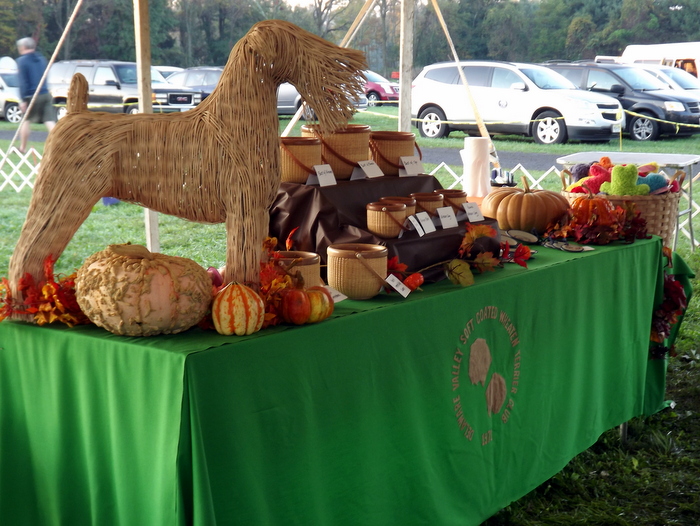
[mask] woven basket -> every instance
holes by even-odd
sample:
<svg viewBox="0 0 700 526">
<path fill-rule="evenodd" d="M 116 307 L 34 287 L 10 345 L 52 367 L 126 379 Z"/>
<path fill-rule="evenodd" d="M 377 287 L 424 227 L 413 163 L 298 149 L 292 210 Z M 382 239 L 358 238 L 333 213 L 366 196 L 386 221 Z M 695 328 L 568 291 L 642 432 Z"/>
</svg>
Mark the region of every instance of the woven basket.
<svg viewBox="0 0 700 526">
<path fill-rule="evenodd" d="M 280 142 L 281 180 L 284 182 L 299 183 L 303 184 L 307 181 L 309 174 L 314 173 L 313 166 L 322 164 L 322 147 L 320 139 L 313 137 L 281 137 Z"/>
<path fill-rule="evenodd" d="M 381 197 L 379 201 L 381 202 L 398 203 L 402 203 L 406 205 L 406 217 L 410 216 L 415 214 L 416 210 L 416 201 L 413 197 L 401 196 L 389 196 L 385 197 Z"/>
<path fill-rule="evenodd" d="M 372 158 L 385 175 L 399 175 L 399 169 L 403 167 L 400 158 L 403 156 L 410 156 L 414 155 L 414 146 L 422 160 L 422 153 L 415 140 L 415 134 L 410 132 L 390 131 L 377 131 L 370 133 L 369 140 L 369 146 Z"/>
<path fill-rule="evenodd" d="M 464 211 L 463 204 L 467 202 L 467 194 L 465 191 L 457 189 L 439 189 L 434 191 L 434 193 L 439 193 L 443 195 L 443 206 L 446 207 L 450 206 L 457 212 Z"/>
<path fill-rule="evenodd" d="M 372 129 L 367 125 L 351 125 L 329 134 L 322 135 L 318 132 L 317 125 L 302 125 L 301 130 L 302 137 L 318 137 L 322 143 L 322 156 L 325 163 L 330 165 L 337 180 L 349 180 L 355 167 L 359 167 L 358 161 L 369 160 L 369 137 Z"/>
<path fill-rule="evenodd" d="M 378 294 L 385 283 L 378 276 L 386 277 L 387 273 L 387 257 L 388 251 L 386 247 L 379 245 L 356 243 L 330 245 L 327 249 L 328 277 L 328 284 L 351 299 L 359 300 L 372 298 Z M 358 252 L 362 257 L 362 261 L 356 256 Z M 368 269 L 367 264 L 374 272 Z"/>
<path fill-rule="evenodd" d="M 609 200 L 613 205 L 624 207 L 629 203 L 633 203 L 640 214 L 647 221 L 647 233 L 662 237 L 664 246 L 671 247 L 674 240 L 677 223 L 679 201 L 681 192 L 668 192 L 660 195 L 632 196 L 616 196 L 599 194 L 595 197 L 603 197 Z M 575 199 L 585 196 L 587 194 L 562 191 L 562 194 L 572 205 Z"/>
<path fill-rule="evenodd" d="M 425 193 L 413 193 L 409 195 L 416 200 L 416 212 L 427 212 L 432 217 L 437 216 L 436 210 L 441 207 L 443 207 L 444 197 L 443 193 L 430 192 Z"/>
<path fill-rule="evenodd" d="M 279 251 L 280 257 L 278 260 L 281 266 L 293 273 L 297 270 L 303 278 L 305 287 L 317 286 L 323 284 L 320 275 L 320 256 L 314 252 L 296 251 Z"/>
<path fill-rule="evenodd" d="M 367 215 L 367 227 L 370 232 L 380 237 L 387 238 L 396 238 L 404 228 L 403 226 L 406 216 L 406 204 L 397 202 L 380 202 L 367 203 L 366 207 Z"/>
</svg>

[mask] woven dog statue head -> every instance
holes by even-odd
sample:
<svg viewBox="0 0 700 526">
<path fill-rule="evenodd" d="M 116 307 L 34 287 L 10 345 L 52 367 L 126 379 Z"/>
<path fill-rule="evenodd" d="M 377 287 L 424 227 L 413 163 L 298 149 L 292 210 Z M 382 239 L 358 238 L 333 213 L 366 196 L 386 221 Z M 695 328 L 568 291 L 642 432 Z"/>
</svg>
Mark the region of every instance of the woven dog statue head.
<svg viewBox="0 0 700 526">
<path fill-rule="evenodd" d="M 353 113 L 353 100 L 362 90 L 362 70 L 367 68 L 362 52 L 339 47 L 285 21 L 270 20 L 257 23 L 233 48 L 216 89 L 196 108 L 185 113 L 120 115 L 87 111 L 87 83 L 80 73 L 73 76 L 66 114 L 49 135 L 24 226 L 10 262 L 9 278 L 15 302 L 22 303 L 18 282 L 28 272 L 38 282 L 43 281 L 43 264 L 48 255 L 58 259 L 99 198 L 109 196 L 193 221 L 226 224 L 227 244 L 225 280 L 258 284 L 262 243 L 269 226 L 268 210 L 279 188 L 279 123 L 276 108 L 277 86 L 290 81 L 315 113 L 322 131 L 331 131 L 345 125 Z"/>
</svg>

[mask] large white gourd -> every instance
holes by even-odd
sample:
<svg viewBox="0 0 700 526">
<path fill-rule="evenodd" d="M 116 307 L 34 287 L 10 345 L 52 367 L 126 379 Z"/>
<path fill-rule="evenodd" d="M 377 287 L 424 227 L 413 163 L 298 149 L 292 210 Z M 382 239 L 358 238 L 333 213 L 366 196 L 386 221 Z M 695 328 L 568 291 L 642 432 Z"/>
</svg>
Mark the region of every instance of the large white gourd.
<svg viewBox="0 0 700 526">
<path fill-rule="evenodd" d="M 82 310 L 93 323 L 115 334 L 133 336 L 149 336 L 159 334 L 175 334 L 196 325 L 205 315 L 212 302 L 212 281 L 205 269 L 190 259 L 150 252 L 144 245 L 112 245 L 88 258 L 77 272 L 76 281 L 76 298 Z"/>
</svg>

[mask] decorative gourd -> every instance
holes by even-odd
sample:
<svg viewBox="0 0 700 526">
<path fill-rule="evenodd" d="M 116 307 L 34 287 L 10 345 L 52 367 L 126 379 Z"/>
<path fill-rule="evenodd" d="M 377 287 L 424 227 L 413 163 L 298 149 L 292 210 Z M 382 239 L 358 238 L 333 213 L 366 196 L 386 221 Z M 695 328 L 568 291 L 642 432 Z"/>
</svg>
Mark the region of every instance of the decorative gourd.
<svg viewBox="0 0 700 526">
<path fill-rule="evenodd" d="M 298 325 L 320 322 L 329 317 L 334 311 L 334 302 L 330 293 L 325 287 L 319 286 L 314 286 L 307 289 L 297 288 L 282 289 L 280 292 L 281 300 L 281 317 L 286 322 Z"/>
<path fill-rule="evenodd" d="M 216 330 L 219 334 L 226 335 L 234 334 L 240 336 L 253 334 L 261 329 L 265 318 L 265 305 L 260 295 L 248 286 L 234 282 L 229 284 L 217 293 L 212 304 L 212 318 Z"/>
<path fill-rule="evenodd" d="M 505 187 L 494 189 L 482 200 L 481 209 L 483 215 L 497 219 L 499 228 L 503 230 L 519 230 L 530 232 L 534 230 L 542 234 L 548 225 L 563 215 L 569 208 L 569 202 L 559 193 L 547 190 L 537 190 L 530 189 L 527 179 L 523 177 L 523 189 L 515 187 Z"/>
<path fill-rule="evenodd" d="M 197 324 L 205 315 L 212 301 L 212 282 L 205 269 L 190 259 L 150 252 L 144 245 L 112 245 L 88 258 L 77 272 L 75 283 L 77 301 L 85 315 L 95 324 L 115 334 L 131 336 L 146 336 L 179 333 Z"/>
<path fill-rule="evenodd" d="M 611 225 L 617 221 L 617 217 L 614 213 L 614 205 L 607 198 L 595 196 L 589 189 L 586 195 L 576 198 L 571 205 L 572 210 L 576 223 L 590 225 L 596 224 L 601 225 Z"/>
</svg>

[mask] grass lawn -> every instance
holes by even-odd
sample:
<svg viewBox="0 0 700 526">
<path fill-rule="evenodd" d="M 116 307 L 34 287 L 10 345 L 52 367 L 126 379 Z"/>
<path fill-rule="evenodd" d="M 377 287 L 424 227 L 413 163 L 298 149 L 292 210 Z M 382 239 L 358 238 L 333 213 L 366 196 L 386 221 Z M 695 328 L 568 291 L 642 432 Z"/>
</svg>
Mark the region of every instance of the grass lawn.
<svg viewBox="0 0 700 526">
<path fill-rule="evenodd" d="M 621 444 L 616 428 L 603 434 L 595 445 L 572 460 L 566 468 L 526 496 L 504 509 L 484 523 L 489 526 L 584 525 L 690 526 L 700 524 L 700 379 L 700 297 L 694 296 L 689 307 L 677 343 L 677 356 L 669 360 L 667 398 L 676 404 L 648 418 L 637 418 L 629 423 L 629 441 Z M 80 228 L 56 265 L 57 273 L 71 273 L 88 256 L 109 244 L 130 242 L 145 244 L 143 208 L 120 202 L 111 206 L 97 205 L 88 219 Z M 159 221 L 161 252 L 192 258 L 203 266 L 221 266 L 225 251 L 225 234 L 223 225 L 203 225 L 160 214 Z M 0 192 L 0 276 L 6 276 L 10 256 L 17 241 L 32 191 L 26 188 L 19 193 L 7 188 Z M 564 155 L 585 150 L 599 151 L 602 145 L 578 144 L 543 146 L 534 144 L 532 140 L 515 137 L 498 137 L 494 139 L 497 150 L 537 152 L 544 151 Z M 700 152 L 700 135 L 690 138 L 666 139 L 652 143 L 639 143 L 623 139 L 622 150 L 667 153 Z M 378 107 L 358 115 L 354 122 L 370 124 L 373 129 L 396 129 L 396 108 Z M 462 148 L 464 134 L 456 133 L 446 140 L 417 139 L 421 148 L 437 147 Z M 700 277 L 700 250 L 692 253 L 686 238 L 680 237 L 678 251 Z M 0 141 L 0 149 L 6 151 L 8 141 Z M 698 292 L 699 277 L 693 281 L 694 290 Z M 610 143 L 606 149 L 618 149 L 619 144 Z M 287 125 L 289 119 L 281 119 L 281 130 Z M 0 129 L 12 129 L 9 124 L 2 122 Z M 696 224 L 696 233 L 700 236 L 700 224 Z M 41 151 L 42 143 L 32 143 Z M 458 174 L 462 167 L 452 167 Z M 434 167 L 426 166 L 428 172 Z"/>
</svg>

